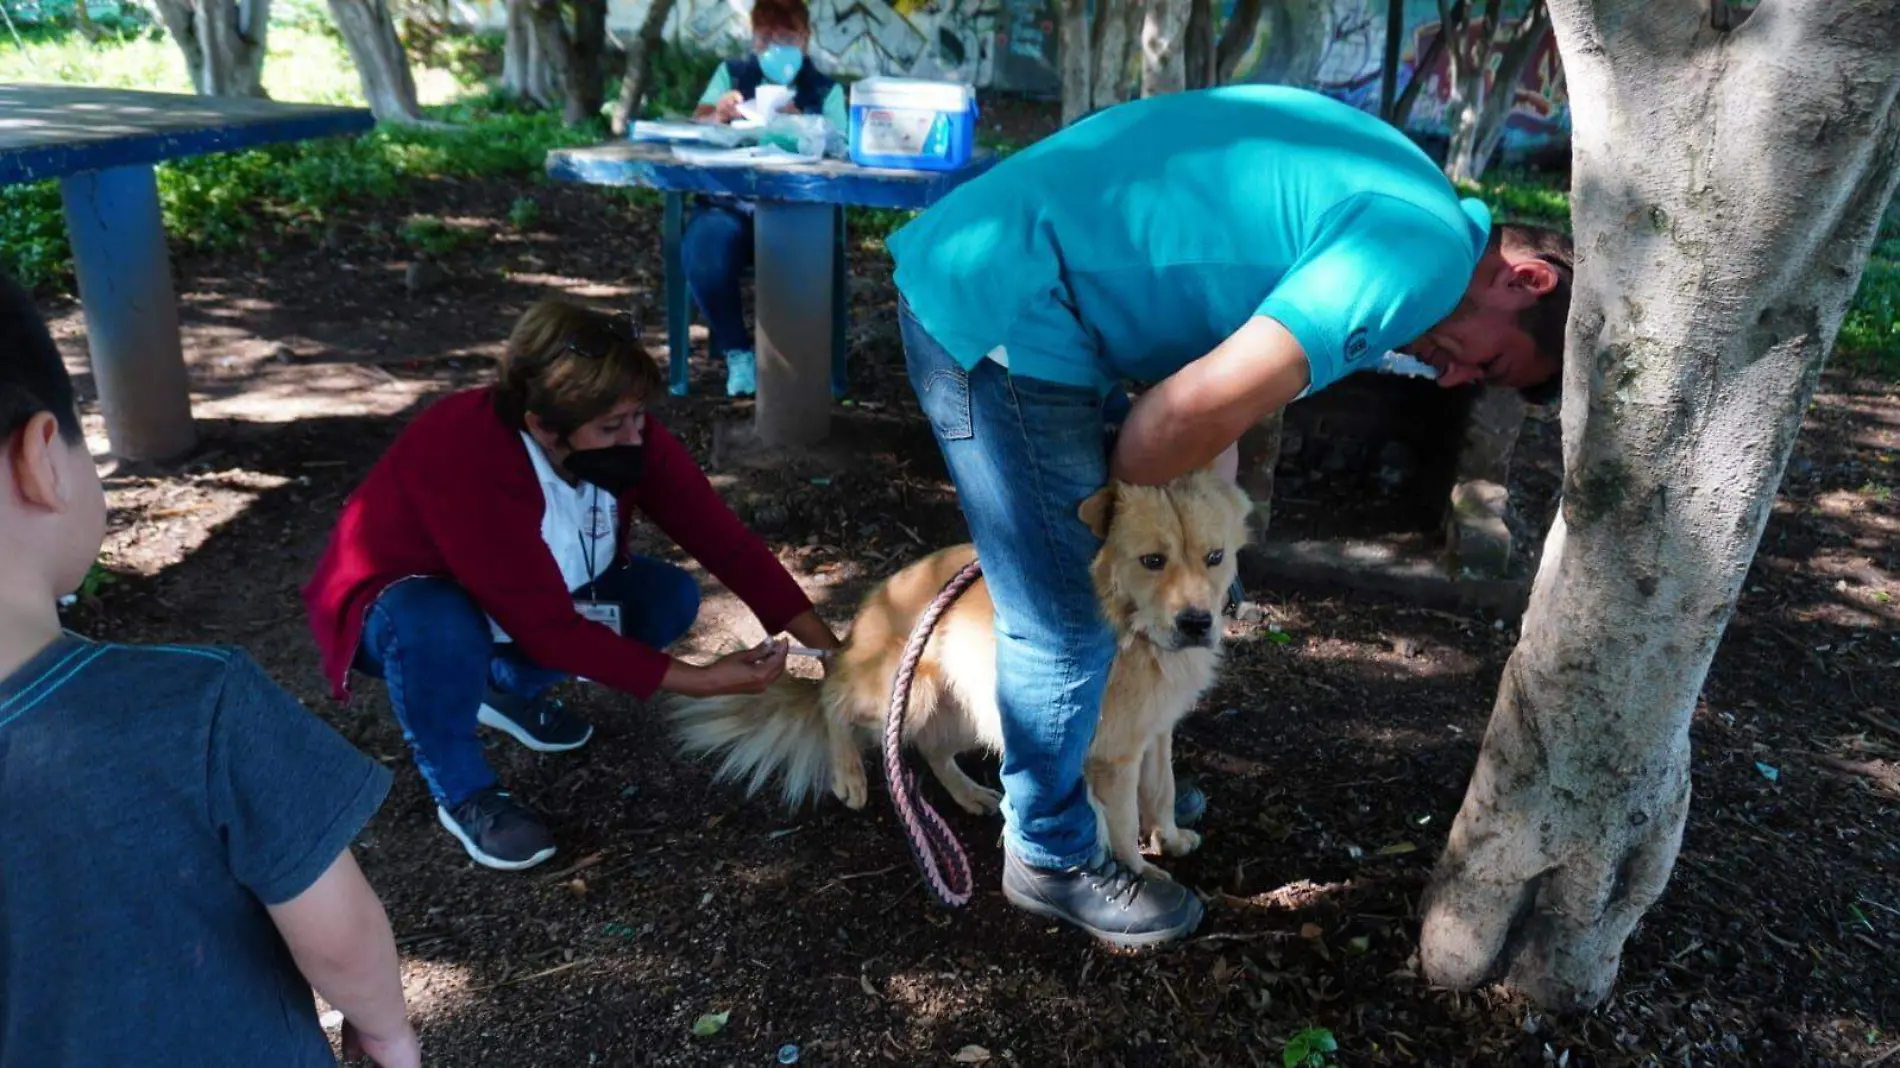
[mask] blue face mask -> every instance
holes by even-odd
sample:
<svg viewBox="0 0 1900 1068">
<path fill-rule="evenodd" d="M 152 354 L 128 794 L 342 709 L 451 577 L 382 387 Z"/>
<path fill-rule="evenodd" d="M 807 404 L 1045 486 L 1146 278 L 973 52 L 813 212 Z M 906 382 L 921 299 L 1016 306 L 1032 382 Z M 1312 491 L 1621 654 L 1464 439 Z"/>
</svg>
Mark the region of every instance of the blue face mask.
<svg viewBox="0 0 1900 1068">
<path fill-rule="evenodd" d="M 794 45 L 781 43 L 769 46 L 758 58 L 765 78 L 779 85 L 787 85 L 795 78 L 802 68 L 804 57 L 802 50 Z"/>
</svg>

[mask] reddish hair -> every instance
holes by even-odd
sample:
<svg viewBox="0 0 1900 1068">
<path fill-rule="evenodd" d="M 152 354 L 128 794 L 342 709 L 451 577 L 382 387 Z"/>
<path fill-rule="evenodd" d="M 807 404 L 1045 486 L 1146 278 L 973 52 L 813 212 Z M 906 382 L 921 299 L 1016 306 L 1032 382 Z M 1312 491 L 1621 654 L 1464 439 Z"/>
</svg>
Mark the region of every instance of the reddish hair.
<svg viewBox="0 0 1900 1068">
<path fill-rule="evenodd" d="M 804 0 L 755 0 L 750 19 L 755 36 L 810 35 L 809 10 Z"/>
</svg>

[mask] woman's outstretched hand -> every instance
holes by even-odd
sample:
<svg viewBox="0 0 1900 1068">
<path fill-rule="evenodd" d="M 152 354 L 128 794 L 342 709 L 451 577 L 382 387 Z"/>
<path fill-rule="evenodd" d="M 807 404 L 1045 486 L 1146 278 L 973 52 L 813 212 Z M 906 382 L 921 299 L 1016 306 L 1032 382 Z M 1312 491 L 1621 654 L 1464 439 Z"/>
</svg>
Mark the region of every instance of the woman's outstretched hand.
<svg viewBox="0 0 1900 1068">
<path fill-rule="evenodd" d="M 675 659 L 662 682 L 662 688 L 688 697 L 708 697 L 735 694 L 757 694 L 762 692 L 784 672 L 788 645 L 781 641 L 773 641 L 758 647 L 727 654 L 709 665 L 699 666 Z"/>
</svg>

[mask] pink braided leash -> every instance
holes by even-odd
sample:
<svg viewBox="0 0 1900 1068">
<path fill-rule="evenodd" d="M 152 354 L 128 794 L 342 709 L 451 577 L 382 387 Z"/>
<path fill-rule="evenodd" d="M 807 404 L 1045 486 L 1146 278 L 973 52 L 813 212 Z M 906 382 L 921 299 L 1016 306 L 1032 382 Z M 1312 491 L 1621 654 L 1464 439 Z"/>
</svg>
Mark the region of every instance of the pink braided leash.
<svg viewBox="0 0 1900 1068">
<path fill-rule="evenodd" d="M 918 663 L 940 617 L 981 574 L 980 561 L 972 559 L 945 585 L 913 627 L 893 682 L 893 694 L 884 729 L 884 755 L 886 778 L 894 805 L 914 858 L 934 896 L 946 907 L 966 905 L 973 893 L 973 880 L 969 860 L 953 831 L 919 791 L 915 774 L 903 763 L 901 752 L 902 728 Z"/>
</svg>

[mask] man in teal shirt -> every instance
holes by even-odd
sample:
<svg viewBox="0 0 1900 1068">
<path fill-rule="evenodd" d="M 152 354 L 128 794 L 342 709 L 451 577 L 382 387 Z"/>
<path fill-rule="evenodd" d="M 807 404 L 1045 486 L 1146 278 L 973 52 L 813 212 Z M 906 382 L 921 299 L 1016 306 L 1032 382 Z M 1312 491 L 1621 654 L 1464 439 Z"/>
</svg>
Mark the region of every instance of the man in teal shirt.
<svg viewBox="0 0 1900 1068">
<path fill-rule="evenodd" d="M 1143 945 L 1188 935 L 1202 916 L 1196 896 L 1173 882 L 1144 880 L 1116 864 L 1101 846 L 1082 774 L 1115 644 L 1090 585 L 1089 563 L 1100 544 L 1077 517 L 1080 502 L 1110 478 L 1153 485 L 1217 460 L 1230 472 L 1234 443 L 1261 418 L 1398 350 L 1429 364 L 1443 387 L 1488 383 L 1533 390 L 1554 381 L 1560 366 L 1571 276 L 1570 240 L 1552 231 L 1494 224 L 1482 203 L 1461 199 L 1429 157 L 1382 120 L 1315 93 L 1275 86 L 1244 86 L 1150 98 L 1100 112 L 999 163 L 891 236 L 908 372 L 955 482 L 996 610 L 998 702 L 1004 725 L 1005 896 L 1021 908 L 1065 920 L 1117 945 Z M 1147 387 L 1109 441 L 1126 380 Z"/>
</svg>

